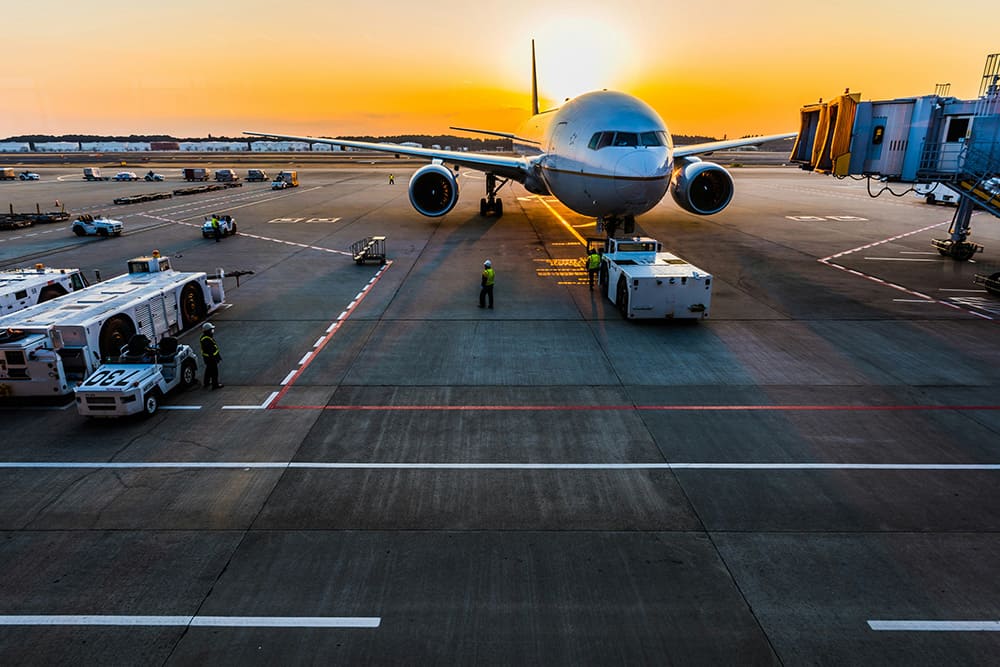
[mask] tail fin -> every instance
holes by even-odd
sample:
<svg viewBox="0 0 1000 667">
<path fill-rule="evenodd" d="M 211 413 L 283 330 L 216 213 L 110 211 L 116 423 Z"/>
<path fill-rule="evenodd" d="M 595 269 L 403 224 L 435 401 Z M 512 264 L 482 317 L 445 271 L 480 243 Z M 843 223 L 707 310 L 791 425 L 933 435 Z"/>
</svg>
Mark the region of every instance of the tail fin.
<svg viewBox="0 0 1000 667">
<path fill-rule="evenodd" d="M 536 68 L 535 59 L 535 49 L 534 40 L 531 41 L 532 53 L 532 115 L 539 115 L 539 107 Z"/>
</svg>

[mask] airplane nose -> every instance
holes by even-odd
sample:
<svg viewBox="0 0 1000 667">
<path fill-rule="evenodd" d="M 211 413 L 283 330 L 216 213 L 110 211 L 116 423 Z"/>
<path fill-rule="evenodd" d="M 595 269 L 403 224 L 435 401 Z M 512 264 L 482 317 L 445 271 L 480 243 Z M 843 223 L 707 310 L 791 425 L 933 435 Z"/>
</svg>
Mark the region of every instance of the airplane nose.
<svg viewBox="0 0 1000 667">
<path fill-rule="evenodd" d="M 656 201 L 662 196 L 662 184 L 655 180 L 660 174 L 659 168 L 663 158 L 655 151 L 649 150 L 635 150 L 621 157 L 615 167 L 615 181 L 618 194 L 631 204 L 644 204 L 655 195 L 650 188 L 660 191 Z"/>
</svg>

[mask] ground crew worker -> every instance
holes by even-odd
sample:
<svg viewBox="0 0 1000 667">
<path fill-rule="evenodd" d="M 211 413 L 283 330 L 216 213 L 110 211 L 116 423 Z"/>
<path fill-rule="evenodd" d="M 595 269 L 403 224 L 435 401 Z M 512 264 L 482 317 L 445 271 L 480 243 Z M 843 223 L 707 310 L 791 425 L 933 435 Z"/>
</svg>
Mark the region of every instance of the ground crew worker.
<svg viewBox="0 0 1000 667">
<path fill-rule="evenodd" d="M 588 276 L 589 289 L 593 292 L 595 275 L 598 273 L 601 262 L 601 257 L 596 248 L 590 248 L 585 260 Z"/>
<path fill-rule="evenodd" d="M 394 176 L 395 175 L 391 174 L 389 176 L 389 184 L 392 185 L 394 184 Z"/>
<path fill-rule="evenodd" d="M 211 222 L 216 242 L 219 243 L 222 237 L 221 231 L 221 227 L 217 216 L 213 214 L 211 218 Z"/>
<path fill-rule="evenodd" d="M 493 294 L 495 279 L 495 274 L 491 262 L 488 258 L 484 263 L 484 269 L 482 273 L 481 284 L 481 290 L 479 298 L 479 308 L 486 308 L 486 298 L 488 294 L 489 306 L 490 310 L 494 308 L 494 298 Z"/>
<path fill-rule="evenodd" d="M 205 372 L 203 386 L 207 388 L 210 387 L 214 390 L 225 386 L 219 383 L 218 370 L 219 365 L 222 359 L 219 348 L 214 338 L 214 325 L 207 322 L 202 327 L 203 333 L 200 340 L 202 357 L 205 363 Z"/>
</svg>

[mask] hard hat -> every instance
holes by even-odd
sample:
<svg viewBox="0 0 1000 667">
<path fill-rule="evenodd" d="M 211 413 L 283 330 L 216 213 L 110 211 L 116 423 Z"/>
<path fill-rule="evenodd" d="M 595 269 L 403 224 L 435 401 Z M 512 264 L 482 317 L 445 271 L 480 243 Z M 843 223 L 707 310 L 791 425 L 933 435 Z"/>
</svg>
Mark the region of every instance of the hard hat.
<svg viewBox="0 0 1000 667">
<path fill-rule="evenodd" d="M 484 266 L 488 268 L 489 267 L 491 267 L 491 261 L 488 259 L 484 261 Z"/>
<path fill-rule="evenodd" d="M 208 322 L 205 322 L 202 327 L 203 331 L 214 331 L 215 327 L 212 323 Z"/>
</svg>

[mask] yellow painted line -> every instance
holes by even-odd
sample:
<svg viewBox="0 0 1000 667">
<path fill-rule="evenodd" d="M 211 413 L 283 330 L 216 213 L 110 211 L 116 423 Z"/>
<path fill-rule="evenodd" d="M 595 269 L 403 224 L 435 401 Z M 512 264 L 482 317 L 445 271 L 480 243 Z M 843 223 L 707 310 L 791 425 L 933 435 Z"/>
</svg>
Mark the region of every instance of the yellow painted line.
<svg viewBox="0 0 1000 667">
<path fill-rule="evenodd" d="M 587 244 L 586 240 L 546 201 L 540 197 L 537 199 L 546 206 L 557 220 L 583 245 L 586 246 Z"/>
</svg>

